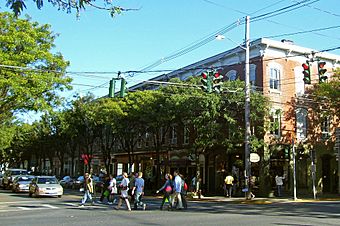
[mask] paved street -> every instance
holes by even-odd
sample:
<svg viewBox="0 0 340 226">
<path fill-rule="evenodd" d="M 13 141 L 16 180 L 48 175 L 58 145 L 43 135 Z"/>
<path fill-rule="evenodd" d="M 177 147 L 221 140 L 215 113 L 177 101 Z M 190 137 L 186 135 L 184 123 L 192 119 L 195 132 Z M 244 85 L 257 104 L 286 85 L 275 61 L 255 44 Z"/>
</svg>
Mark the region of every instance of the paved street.
<svg viewBox="0 0 340 226">
<path fill-rule="evenodd" d="M 153 197 L 149 197 L 146 199 L 148 206 L 146 211 L 140 210 L 129 212 L 124 209 L 116 210 L 111 206 L 104 204 L 89 205 L 82 208 L 79 207 L 80 194 L 67 194 L 60 198 L 29 198 L 27 194 L 14 194 L 9 191 L 0 190 L 0 225 L 64 225 L 164 225 L 226 225 L 230 224 L 235 225 L 340 225 L 340 201 L 294 202 L 286 200 L 278 200 L 271 202 L 261 202 L 243 203 L 238 199 L 229 199 L 194 201 L 189 201 L 189 209 L 184 211 L 175 211 L 159 210 L 160 199 Z"/>
</svg>

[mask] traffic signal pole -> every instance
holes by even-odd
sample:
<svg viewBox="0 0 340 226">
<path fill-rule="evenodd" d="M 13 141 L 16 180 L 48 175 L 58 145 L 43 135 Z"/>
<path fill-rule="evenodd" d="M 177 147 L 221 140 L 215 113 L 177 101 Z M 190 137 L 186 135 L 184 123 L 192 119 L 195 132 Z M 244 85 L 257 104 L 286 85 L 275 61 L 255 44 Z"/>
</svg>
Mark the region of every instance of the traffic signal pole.
<svg viewBox="0 0 340 226">
<path fill-rule="evenodd" d="M 246 15 L 245 40 L 245 139 L 244 143 L 245 147 L 245 155 L 244 159 L 245 163 L 245 195 L 246 199 L 250 199 L 250 188 L 249 184 L 251 172 L 250 157 L 250 137 L 251 133 L 250 122 L 250 67 L 249 63 L 250 47 L 249 49 L 250 41 L 249 37 L 250 35 L 249 29 L 250 21 L 250 17 Z"/>
</svg>

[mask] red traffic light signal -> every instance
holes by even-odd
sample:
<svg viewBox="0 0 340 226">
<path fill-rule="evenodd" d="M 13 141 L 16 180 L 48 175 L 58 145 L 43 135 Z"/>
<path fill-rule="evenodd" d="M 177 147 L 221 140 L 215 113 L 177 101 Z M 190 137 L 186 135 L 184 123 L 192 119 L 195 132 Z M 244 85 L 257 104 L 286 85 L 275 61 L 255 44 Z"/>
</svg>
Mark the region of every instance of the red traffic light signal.
<svg viewBox="0 0 340 226">
<path fill-rule="evenodd" d="M 304 77 L 303 80 L 305 84 L 311 84 L 311 78 L 310 69 L 310 65 L 308 61 L 307 62 L 302 64 L 303 69 L 303 73 Z"/>
<path fill-rule="evenodd" d="M 203 78 L 203 79 L 207 79 L 207 75 L 204 71 L 201 75 Z"/>
<path fill-rule="evenodd" d="M 214 75 L 215 78 L 219 78 L 220 76 L 219 72 L 215 72 Z"/>
<path fill-rule="evenodd" d="M 305 63 L 303 63 L 302 66 L 304 70 L 309 70 L 309 65 L 308 65 Z"/>
</svg>

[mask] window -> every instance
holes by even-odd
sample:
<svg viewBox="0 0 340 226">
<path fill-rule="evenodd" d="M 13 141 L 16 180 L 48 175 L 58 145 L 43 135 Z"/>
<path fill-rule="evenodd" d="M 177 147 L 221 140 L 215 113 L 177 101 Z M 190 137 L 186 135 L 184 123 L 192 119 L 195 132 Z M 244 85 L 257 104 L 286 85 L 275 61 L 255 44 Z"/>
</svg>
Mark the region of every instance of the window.
<svg viewBox="0 0 340 226">
<path fill-rule="evenodd" d="M 270 134 L 277 136 L 281 136 L 281 110 L 279 109 L 272 111 L 270 119 L 271 123 L 270 124 Z"/>
<path fill-rule="evenodd" d="M 232 70 L 230 71 L 226 74 L 226 77 L 231 81 L 233 81 L 237 79 L 237 71 L 236 70 Z"/>
<path fill-rule="evenodd" d="M 146 132 L 145 135 L 145 147 L 149 147 L 150 145 L 151 138 L 151 134 L 148 132 Z"/>
<path fill-rule="evenodd" d="M 270 68 L 270 89 L 277 90 L 279 91 L 280 89 L 280 79 L 281 75 L 279 74 L 281 74 L 279 69 L 275 68 Z"/>
<path fill-rule="evenodd" d="M 330 138 L 330 118 L 328 117 L 324 117 L 321 123 L 321 127 L 322 139 L 326 139 Z"/>
<path fill-rule="evenodd" d="M 189 144 L 189 140 L 190 132 L 188 126 L 184 126 L 183 137 L 183 143 L 185 144 Z"/>
<path fill-rule="evenodd" d="M 254 64 L 250 64 L 250 83 L 253 90 L 257 89 L 256 88 L 256 65 Z"/>
<path fill-rule="evenodd" d="M 171 144 L 177 144 L 177 126 L 172 126 L 170 130 L 170 140 Z"/>
<path fill-rule="evenodd" d="M 306 109 L 302 108 L 298 108 L 296 111 L 296 135 L 298 140 L 303 140 L 307 138 L 307 115 L 308 113 Z"/>
<path fill-rule="evenodd" d="M 141 133 L 138 134 L 137 143 L 137 148 L 141 148 L 142 146 L 142 137 Z"/>
<path fill-rule="evenodd" d="M 117 166 L 117 175 L 121 175 L 123 172 L 123 163 L 118 163 Z"/>
</svg>

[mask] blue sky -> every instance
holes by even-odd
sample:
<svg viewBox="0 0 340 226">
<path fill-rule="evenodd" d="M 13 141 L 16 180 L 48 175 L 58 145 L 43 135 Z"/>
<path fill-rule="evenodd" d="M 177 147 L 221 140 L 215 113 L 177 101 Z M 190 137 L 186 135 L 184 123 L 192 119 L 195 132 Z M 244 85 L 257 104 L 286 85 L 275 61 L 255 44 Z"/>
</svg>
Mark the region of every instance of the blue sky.
<svg viewBox="0 0 340 226">
<path fill-rule="evenodd" d="M 108 93 L 109 80 L 117 75 L 116 71 L 140 70 L 153 63 L 195 42 L 211 35 L 218 30 L 234 23 L 238 20 L 243 21 L 245 16 L 249 15 L 251 19 L 264 13 L 271 12 L 303 0 L 245 0 L 241 1 L 221 0 L 174 0 L 170 1 L 150 0 L 127 0 L 115 1 L 119 5 L 125 8 L 136 8 L 140 10 L 125 12 L 112 19 L 108 13 L 88 7 L 77 20 L 75 13 L 69 14 L 52 7 L 46 0 L 42 10 L 36 9 L 32 0 L 27 0 L 27 8 L 24 13 L 29 14 L 33 20 L 43 24 L 51 24 L 53 32 L 60 34 L 55 43 L 56 47 L 54 51 L 61 52 L 72 65 L 68 68 L 68 72 L 79 72 L 70 74 L 74 79 L 73 84 L 74 90 L 63 95 L 70 98 L 75 93 L 84 94 L 89 91 L 98 96 L 102 96 Z M 277 16 L 251 23 L 250 28 L 250 36 L 252 40 L 258 38 L 340 25 L 340 7 L 339 0 L 320 0 L 295 10 Z M 224 34 L 226 38 L 221 41 L 214 40 L 201 47 L 152 69 L 153 70 L 170 70 L 179 68 L 235 47 L 243 42 L 244 36 L 244 25 L 240 25 Z M 320 50 L 340 46 L 340 28 L 291 36 L 272 38 L 276 40 L 287 39 L 293 40 L 295 44 Z M 148 79 L 159 74 L 145 73 L 126 77 L 129 85 Z M 0 11 L 8 11 L 9 9 L 2 6 Z M 340 55 L 340 50 L 330 52 Z M 86 74 L 82 72 L 94 72 Z"/>
</svg>

